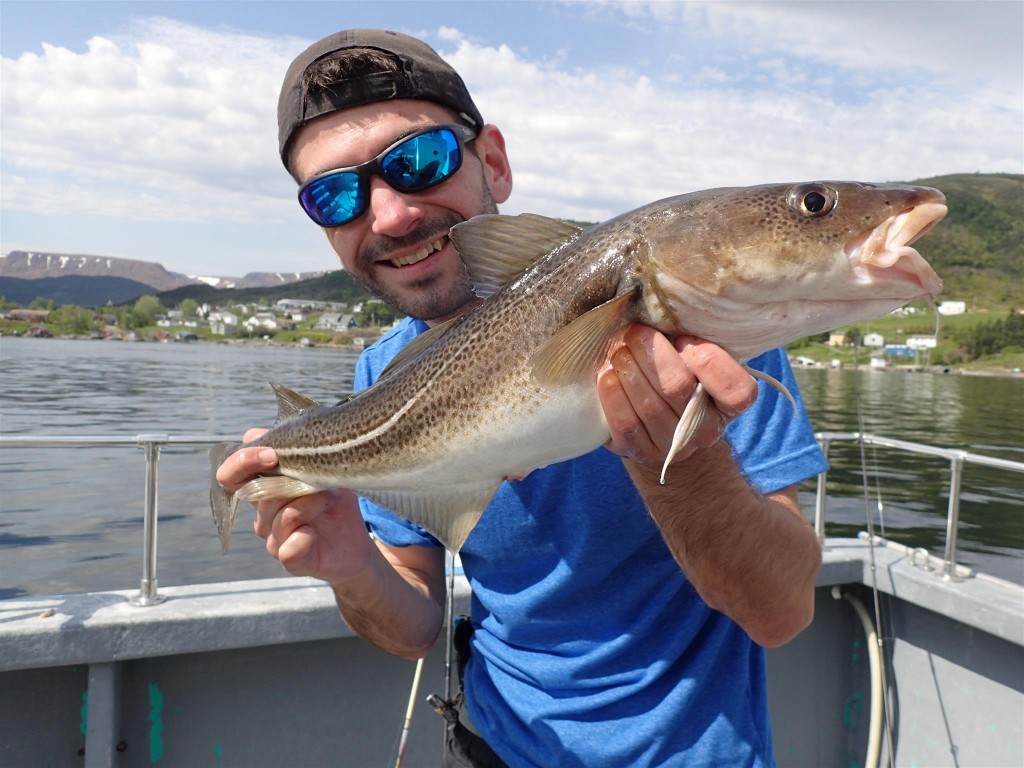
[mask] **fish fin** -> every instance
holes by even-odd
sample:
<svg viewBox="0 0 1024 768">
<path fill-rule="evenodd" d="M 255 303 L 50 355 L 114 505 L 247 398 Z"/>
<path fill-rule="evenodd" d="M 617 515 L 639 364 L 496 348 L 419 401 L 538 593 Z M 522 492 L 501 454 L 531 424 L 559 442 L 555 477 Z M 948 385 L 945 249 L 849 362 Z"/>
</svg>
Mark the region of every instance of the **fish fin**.
<svg viewBox="0 0 1024 768">
<path fill-rule="evenodd" d="M 692 441 L 706 413 L 711 400 L 702 385 L 698 382 L 693 394 L 685 407 L 674 432 L 671 445 L 664 462 L 660 479 L 661 484 L 664 485 L 668 468 L 675 456 Z"/>
<path fill-rule="evenodd" d="M 435 537 L 453 554 L 457 554 L 475 526 L 500 485 L 500 481 L 479 483 L 469 486 L 457 486 L 435 490 L 401 492 L 381 490 L 357 491 L 360 495 L 421 527 Z"/>
<path fill-rule="evenodd" d="M 224 442 L 216 444 L 209 450 L 209 456 L 211 467 L 211 478 L 210 495 L 211 509 L 222 547 L 222 554 L 226 554 L 229 547 L 238 504 L 238 500 L 233 493 L 219 484 L 216 479 L 216 471 L 228 456 L 239 448 L 241 444 Z"/>
<path fill-rule="evenodd" d="M 277 400 L 278 412 L 274 427 L 296 417 L 306 411 L 321 405 L 321 403 L 298 393 L 278 383 L 270 382 L 270 386 L 274 390 Z"/>
<path fill-rule="evenodd" d="M 375 383 L 379 382 L 384 378 L 418 355 L 442 336 L 454 325 L 464 319 L 463 316 L 458 316 L 438 324 L 419 334 L 402 349 L 388 364 L 381 372 Z"/>
<path fill-rule="evenodd" d="M 487 298 L 551 251 L 575 239 L 583 228 L 565 221 L 534 214 L 521 214 L 517 216 L 494 214 L 483 214 L 456 225 L 450 230 L 450 236 L 468 269 L 478 298 Z"/>
<path fill-rule="evenodd" d="M 617 297 L 579 316 L 549 339 L 530 359 L 532 380 L 541 386 L 561 386 L 581 381 L 594 374 L 603 364 L 616 340 L 620 338 L 630 321 L 624 310 L 637 294 L 640 288 L 636 287 L 631 291 Z"/>
<path fill-rule="evenodd" d="M 235 494 L 236 498 L 243 501 L 256 502 L 271 499 L 285 499 L 308 495 L 321 491 L 323 488 L 311 485 L 299 479 L 283 475 L 267 475 L 254 478 L 239 489 Z"/>
<path fill-rule="evenodd" d="M 660 482 L 664 485 L 668 467 L 678 452 L 688 445 L 695 435 L 711 403 L 711 399 L 699 382 L 694 392 L 686 406 L 674 432 L 671 446 L 664 462 L 661 475 Z M 798 409 L 794 398 L 787 388 L 780 382 L 770 375 L 743 364 L 743 368 L 754 378 L 765 382 L 787 398 L 792 406 L 795 414 Z"/>
<path fill-rule="evenodd" d="M 794 412 L 794 417 L 798 412 L 798 406 L 793 396 L 786 386 L 770 375 L 746 365 L 747 364 L 743 364 L 743 368 L 754 378 L 764 382 L 787 398 L 792 407 Z"/>
</svg>

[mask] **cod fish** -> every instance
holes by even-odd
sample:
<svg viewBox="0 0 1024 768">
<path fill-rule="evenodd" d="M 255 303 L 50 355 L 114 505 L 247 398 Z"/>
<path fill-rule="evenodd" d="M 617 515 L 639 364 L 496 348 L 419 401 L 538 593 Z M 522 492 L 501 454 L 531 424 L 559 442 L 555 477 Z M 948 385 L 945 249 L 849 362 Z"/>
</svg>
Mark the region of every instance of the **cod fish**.
<svg viewBox="0 0 1024 768">
<path fill-rule="evenodd" d="M 458 552 L 501 483 L 550 464 L 582 455 L 605 443 L 609 435 L 596 390 L 596 375 L 629 323 L 648 324 L 670 337 L 688 333 L 715 342 L 742 363 L 774 347 L 851 322 L 868 320 L 941 290 L 940 278 L 910 244 L 946 215 L 945 196 L 932 188 L 847 182 L 812 182 L 709 190 L 663 199 L 584 230 L 572 224 L 536 215 L 482 215 L 453 227 L 450 235 L 468 268 L 482 305 L 415 338 L 371 387 L 335 405 L 323 405 L 274 383 L 280 414 L 275 427 L 247 445 L 273 447 L 279 458 L 279 474 L 254 478 L 233 496 L 213 480 L 211 502 L 223 549 L 227 551 L 238 502 L 295 497 L 334 487 L 345 487 L 431 532 L 453 553 Z M 687 443 L 710 400 L 698 387 L 679 422 L 671 455 Z M 221 444 L 210 451 L 213 470 L 239 445 Z"/>
</svg>

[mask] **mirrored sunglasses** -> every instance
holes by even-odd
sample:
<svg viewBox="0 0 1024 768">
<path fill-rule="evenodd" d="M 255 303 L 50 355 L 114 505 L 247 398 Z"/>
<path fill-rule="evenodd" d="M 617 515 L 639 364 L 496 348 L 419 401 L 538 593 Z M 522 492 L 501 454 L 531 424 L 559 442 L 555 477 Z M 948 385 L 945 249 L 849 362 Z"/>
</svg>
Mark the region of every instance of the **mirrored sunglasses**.
<svg viewBox="0 0 1024 768">
<path fill-rule="evenodd" d="M 476 133 L 468 127 L 455 124 L 429 127 L 403 138 L 366 163 L 354 166 L 330 170 L 315 177 L 300 187 L 298 197 L 300 204 L 309 217 L 321 227 L 335 227 L 348 223 L 362 214 L 368 208 L 370 175 L 376 174 L 385 180 L 393 189 L 404 193 L 424 191 L 453 176 L 462 164 L 465 143 L 476 139 Z"/>
</svg>

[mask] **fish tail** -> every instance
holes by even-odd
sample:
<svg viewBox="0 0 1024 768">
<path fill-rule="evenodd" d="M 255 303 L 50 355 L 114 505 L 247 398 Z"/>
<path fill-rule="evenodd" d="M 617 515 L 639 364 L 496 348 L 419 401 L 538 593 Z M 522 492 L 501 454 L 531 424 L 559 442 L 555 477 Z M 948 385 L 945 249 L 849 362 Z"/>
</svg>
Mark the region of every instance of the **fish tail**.
<svg viewBox="0 0 1024 768">
<path fill-rule="evenodd" d="M 211 471 L 210 502 L 214 520 L 222 546 L 222 554 L 226 554 L 228 550 L 238 506 L 238 500 L 235 494 L 222 486 L 216 479 L 217 470 L 230 454 L 237 450 L 240 444 L 224 442 L 214 445 L 209 452 Z"/>
</svg>

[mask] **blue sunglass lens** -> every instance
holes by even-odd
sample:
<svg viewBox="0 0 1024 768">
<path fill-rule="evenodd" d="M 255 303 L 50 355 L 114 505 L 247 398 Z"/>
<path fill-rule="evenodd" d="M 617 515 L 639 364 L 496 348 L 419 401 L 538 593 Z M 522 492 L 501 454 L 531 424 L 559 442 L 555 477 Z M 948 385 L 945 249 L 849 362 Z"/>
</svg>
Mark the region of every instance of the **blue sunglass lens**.
<svg viewBox="0 0 1024 768">
<path fill-rule="evenodd" d="M 356 218 L 366 209 L 369 188 L 367 174 L 376 171 L 395 189 L 402 192 L 423 191 L 445 180 L 457 171 L 463 161 L 460 142 L 451 128 L 438 128 L 412 137 L 398 144 L 376 159 L 353 169 L 329 173 L 301 188 L 299 195 L 300 203 L 309 216 L 320 226 L 329 227 L 339 226 Z"/>
<path fill-rule="evenodd" d="M 300 199 L 303 207 L 312 218 L 321 226 L 330 227 L 342 224 L 358 216 L 365 207 L 365 193 L 357 174 L 353 172 L 343 172 L 328 175 L 311 183 L 301 190 Z"/>
<path fill-rule="evenodd" d="M 453 132 L 447 129 L 441 129 L 432 131 L 413 137 L 394 148 L 381 159 L 381 168 L 390 185 L 401 191 L 420 191 L 435 185 L 455 172 L 461 164 L 461 153 L 459 144 Z"/>
</svg>

